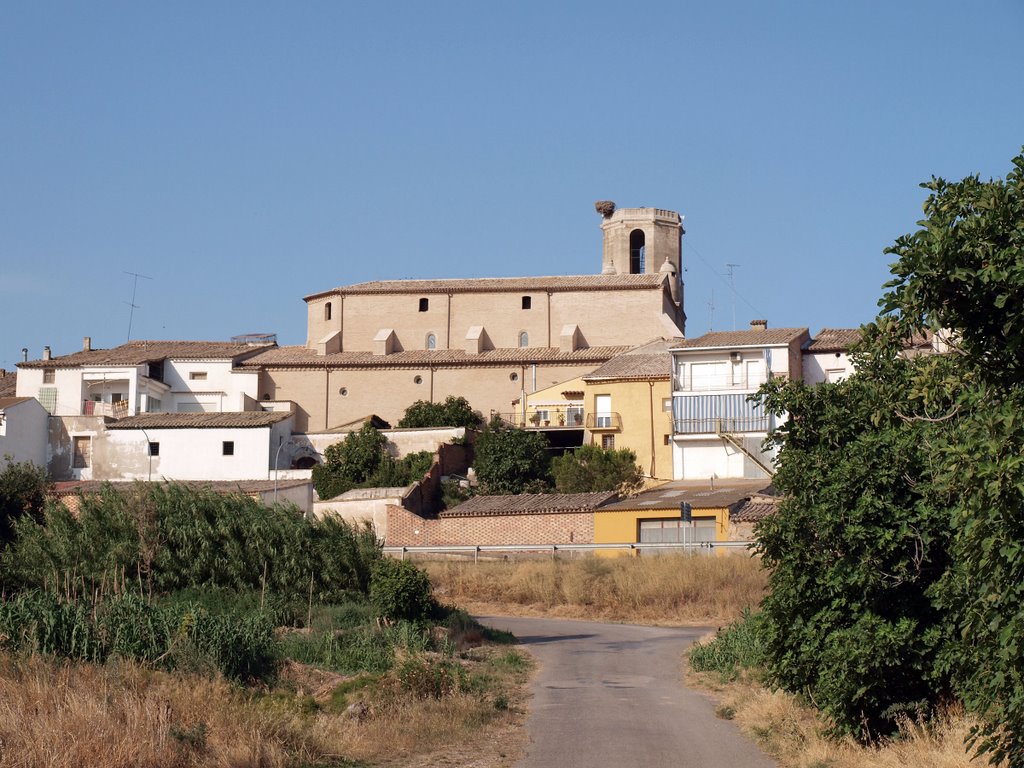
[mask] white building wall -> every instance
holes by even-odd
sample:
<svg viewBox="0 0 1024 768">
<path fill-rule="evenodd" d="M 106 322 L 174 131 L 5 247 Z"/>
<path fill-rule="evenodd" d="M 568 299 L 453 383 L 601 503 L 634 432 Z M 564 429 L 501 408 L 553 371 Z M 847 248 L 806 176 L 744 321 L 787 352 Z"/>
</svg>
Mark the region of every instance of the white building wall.
<svg viewBox="0 0 1024 768">
<path fill-rule="evenodd" d="M 805 353 L 803 365 L 804 381 L 811 385 L 827 382 L 834 382 L 843 380 L 854 373 L 854 365 L 848 354 L 844 352 L 824 352 L 822 353 Z"/>
<path fill-rule="evenodd" d="M 258 372 L 233 373 L 231 359 L 216 360 L 166 360 L 164 368 L 164 381 L 173 392 L 174 410 L 179 411 L 233 412 L 245 410 L 245 395 L 257 399 Z M 206 378 L 192 378 L 204 374 Z"/>
<path fill-rule="evenodd" d="M 106 434 L 104 476 L 100 476 L 95 462 L 89 479 L 134 480 L 158 479 L 175 480 L 224 480 L 267 479 L 270 473 L 269 466 L 270 427 L 259 428 L 147 429 L 108 430 Z M 159 443 L 159 456 L 147 457 L 149 442 Z M 233 456 L 223 455 L 224 441 L 234 442 Z"/>
<path fill-rule="evenodd" d="M 44 469 L 47 465 L 48 419 L 50 414 L 35 400 L 26 400 L 4 408 L 0 422 L 0 460 L 10 457 L 14 462 L 31 462 Z"/>
</svg>

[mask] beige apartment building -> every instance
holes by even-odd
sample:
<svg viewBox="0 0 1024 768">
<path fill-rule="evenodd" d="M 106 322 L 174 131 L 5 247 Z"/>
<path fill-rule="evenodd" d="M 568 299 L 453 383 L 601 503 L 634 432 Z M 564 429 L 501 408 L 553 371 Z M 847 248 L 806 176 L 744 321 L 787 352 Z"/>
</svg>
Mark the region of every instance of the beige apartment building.
<svg viewBox="0 0 1024 768">
<path fill-rule="evenodd" d="M 615 209 L 611 203 L 600 205 L 604 241 L 600 274 L 574 276 L 376 281 L 337 287 L 307 296 L 307 341 L 305 346 L 271 348 L 240 363 L 239 370 L 259 371 L 259 399 L 295 402 L 297 431 L 325 430 L 374 413 L 393 422 L 416 400 L 442 400 L 449 395 L 464 396 L 481 413 L 506 412 L 532 392 L 589 372 L 624 351 L 655 338 L 682 338 L 685 328 L 681 258 L 682 217 L 676 212 L 653 208 Z"/>
</svg>

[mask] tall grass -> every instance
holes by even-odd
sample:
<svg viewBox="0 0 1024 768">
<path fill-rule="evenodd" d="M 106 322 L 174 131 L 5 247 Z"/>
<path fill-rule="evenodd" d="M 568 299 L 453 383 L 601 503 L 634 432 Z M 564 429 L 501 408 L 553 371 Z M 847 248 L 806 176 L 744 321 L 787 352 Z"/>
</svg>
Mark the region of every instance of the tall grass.
<svg viewBox="0 0 1024 768">
<path fill-rule="evenodd" d="M 543 560 L 469 563 L 446 561 L 423 562 L 439 599 L 482 610 L 560 615 L 568 617 L 668 623 L 722 623 L 733 620 L 758 603 L 764 593 L 767 575 L 757 559 L 742 555 L 715 557 L 674 554 L 654 557 L 599 558 L 590 556 L 572 560 Z"/>
<path fill-rule="evenodd" d="M 354 527 L 334 518 L 311 523 L 289 504 L 268 508 L 243 494 L 225 495 L 177 484 L 147 487 L 140 483 L 127 490 L 107 489 L 84 498 L 77 517 L 57 502 L 48 505 L 43 523 L 27 518 L 18 522 L 14 545 L 4 553 L 0 575 L 5 591 L 32 588 L 64 592 L 65 597 L 123 592 L 130 581 L 148 594 L 209 586 L 279 595 L 311 595 L 318 603 L 339 601 L 368 593 L 371 567 L 381 556 L 380 545 L 370 529 Z"/>
<path fill-rule="evenodd" d="M 725 679 L 735 679 L 742 670 L 753 670 L 761 667 L 765 660 L 765 649 L 760 634 L 761 614 L 745 611 L 740 619 L 726 627 L 719 630 L 715 637 L 707 641 L 694 644 L 689 651 L 690 664 L 692 669 L 699 672 L 715 672 Z"/>
</svg>

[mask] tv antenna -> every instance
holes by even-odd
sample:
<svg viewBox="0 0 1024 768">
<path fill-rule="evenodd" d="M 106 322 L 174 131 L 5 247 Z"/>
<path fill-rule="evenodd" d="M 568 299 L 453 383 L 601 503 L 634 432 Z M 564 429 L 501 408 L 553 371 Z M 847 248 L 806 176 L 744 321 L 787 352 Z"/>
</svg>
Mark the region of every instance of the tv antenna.
<svg viewBox="0 0 1024 768">
<path fill-rule="evenodd" d="M 710 298 L 707 303 L 709 315 L 708 328 L 708 332 L 713 331 L 714 317 L 714 311 L 715 307 L 714 300 L 714 289 L 712 288 L 710 292 Z"/>
<path fill-rule="evenodd" d="M 154 278 L 139 273 L 128 271 L 124 271 L 124 273 L 133 276 L 133 285 L 132 298 L 130 302 L 126 302 L 130 307 L 130 311 L 128 327 L 127 342 L 128 340 L 130 343 L 134 309 L 140 308 L 135 302 L 138 280 L 140 277 L 146 279 L 152 280 Z"/>
<path fill-rule="evenodd" d="M 727 276 L 731 293 L 732 321 L 732 330 L 736 331 L 736 316 L 735 312 L 736 298 L 736 293 L 734 283 L 734 269 L 742 265 L 734 263 L 726 263 L 727 272 Z"/>
</svg>

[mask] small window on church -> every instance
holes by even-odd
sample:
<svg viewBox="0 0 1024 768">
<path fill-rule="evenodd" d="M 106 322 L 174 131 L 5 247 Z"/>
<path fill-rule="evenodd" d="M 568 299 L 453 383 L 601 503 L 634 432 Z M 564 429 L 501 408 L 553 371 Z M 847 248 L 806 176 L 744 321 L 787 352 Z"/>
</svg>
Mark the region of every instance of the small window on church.
<svg viewBox="0 0 1024 768">
<path fill-rule="evenodd" d="M 522 331 L 519 335 L 519 347 L 522 348 L 528 347 L 529 343 L 528 333 L 526 331 Z"/>
<path fill-rule="evenodd" d="M 630 232 L 630 273 L 637 274 L 641 274 L 645 272 L 645 232 L 640 229 L 636 229 Z"/>
<path fill-rule="evenodd" d="M 436 338 L 435 334 L 431 333 L 426 336 L 426 350 L 436 350 Z"/>
<path fill-rule="evenodd" d="M 532 301 L 532 297 L 528 296 L 522 296 L 522 309 L 526 310 L 531 309 Z"/>
<path fill-rule="evenodd" d="M 324 307 L 324 320 L 327 321 L 331 320 L 332 316 L 332 306 L 331 302 L 327 302 Z"/>
<path fill-rule="evenodd" d="M 429 302 L 428 298 L 419 298 L 419 312 L 427 312 L 428 310 Z"/>
</svg>

